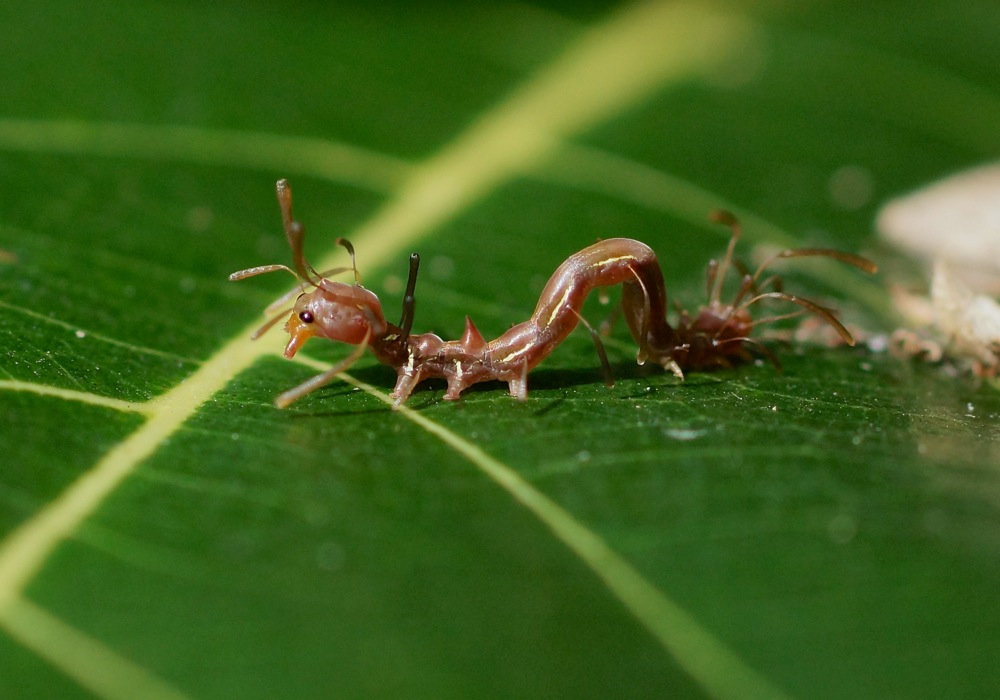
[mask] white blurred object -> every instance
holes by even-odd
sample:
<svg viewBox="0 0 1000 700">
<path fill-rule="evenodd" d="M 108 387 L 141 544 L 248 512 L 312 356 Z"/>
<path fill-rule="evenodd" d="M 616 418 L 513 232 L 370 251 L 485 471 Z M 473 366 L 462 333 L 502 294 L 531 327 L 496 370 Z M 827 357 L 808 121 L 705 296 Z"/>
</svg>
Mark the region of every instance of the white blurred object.
<svg viewBox="0 0 1000 700">
<path fill-rule="evenodd" d="M 876 226 L 882 237 L 907 252 L 929 261 L 944 260 L 975 289 L 997 291 L 1000 274 L 1000 164 L 990 164 L 952 175 L 887 203 L 877 215 Z"/>
<path fill-rule="evenodd" d="M 930 262 L 933 267 L 929 301 L 895 289 L 896 308 L 914 325 L 932 324 L 940 348 L 921 330 L 900 329 L 894 335 L 895 346 L 905 354 L 918 354 L 935 361 L 941 357 L 941 352 L 970 366 L 976 374 L 994 376 L 1000 368 L 1000 305 L 992 297 L 1000 292 L 1000 164 L 992 164 L 955 174 L 890 202 L 878 213 L 876 225 L 882 237 L 903 250 Z"/>
<path fill-rule="evenodd" d="M 995 374 L 1000 360 L 1000 306 L 994 299 L 978 294 L 954 275 L 947 263 L 939 260 L 934 265 L 931 288 L 931 298 L 936 326 L 944 335 L 949 354 L 972 361 L 977 374 Z"/>
</svg>

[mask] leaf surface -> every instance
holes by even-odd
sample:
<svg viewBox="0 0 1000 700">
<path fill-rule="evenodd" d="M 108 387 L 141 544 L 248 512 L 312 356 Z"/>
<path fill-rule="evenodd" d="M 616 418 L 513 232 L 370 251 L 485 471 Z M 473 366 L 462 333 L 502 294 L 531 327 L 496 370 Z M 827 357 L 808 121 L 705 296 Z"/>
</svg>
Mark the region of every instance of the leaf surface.
<svg viewBox="0 0 1000 700">
<path fill-rule="evenodd" d="M 705 262 L 723 253 L 728 231 L 707 221 L 712 208 L 732 209 L 746 227 L 740 253 L 754 260 L 760 246 L 828 246 L 875 256 L 887 272 L 872 280 L 827 260 L 782 262 L 787 289 L 833 305 L 868 338 L 891 332 L 896 322 L 886 289 L 899 260 L 876 244 L 871 223 L 879 201 L 993 156 L 1000 131 L 997 25 L 989 3 L 814 4 L 779 10 L 757 4 L 441 5 L 87 4 L 50 1 L 1 9 L 0 247 L 15 257 L 0 261 L 0 411 L 5 455 L 0 479 L 0 695 L 7 697 L 616 697 L 806 698 L 985 697 L 998 694 L 998 397 L 995 386 L 856 346 L 776 345 L 783 371 L 762 362 L 684 380 L 633 363 L 635 350 L 620 322 L 607 343 L 617 383 L 605 388 L 589 337 L 577 332 L 531 375 L 528 402 L 513 402 L 502 383 L 482 384 L 445 403 L 442 384 L 423 384 L 401 412 L 386 405 L 394 373 L 366 357 L 347 376 L 281 412 L 272 399 L 348 352 L 313 340 L 301 362 L 282 360 L 280 327 L 254 343 L 248 336 L 290 279 L 277 274 L 229 284 L 230 271 L 289 259 L 272 190 L 277 177 L 290 178 L 317 268 L 345 264 L 336 236 L 352 239 L 366 283 L 395 315 L 410 251 L 423 254 L 415 328 L 458 338 L 467 313 L 488 339 L 528 316 L 548 276 L 567 255 L 601 237 L 636 236 L 659 252 L 671 297 L 693 311 L 703 300 Z M 595 324 L 611 313 L 593 299 L 584 313 Z"/>
</svg>

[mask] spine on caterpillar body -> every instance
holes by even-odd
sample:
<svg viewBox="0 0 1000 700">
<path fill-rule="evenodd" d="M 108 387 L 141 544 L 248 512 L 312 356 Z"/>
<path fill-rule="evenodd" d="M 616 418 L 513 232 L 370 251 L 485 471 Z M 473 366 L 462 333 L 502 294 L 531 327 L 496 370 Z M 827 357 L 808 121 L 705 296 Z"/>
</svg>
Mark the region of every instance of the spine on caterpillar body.
<svg viewBox="0 0 1000 700">
<path fill-rule="evenodd" d="M 435 377 L 448 380 L 446 399 L 457 399 L 466 388 L 481 381 L 498 380 L 507 382 L 512 396 L 523 400 L 527 393 L 526 375 L 547 357 L 580 323 L 580 310 L 588 294 L 598 287 L 623 285 L 622 304 L 628 326 L 639 347 L 639 362 L 649 357 L 672 369 L 672 350 L 677 347 L 676 331 L 666 322 L 666 292 L 660 267 L 653 251 L 643 243 L 631 239 L 618 238 L 601 241 L 570 256 L 549 279 L 529 320 L 513 326 L 495 340 L 486 342 L 470 319 L 466 318 L 466 328 L 461 340 L 445 341 L 431 333 L 408 336 L 405 361 L 392 362 L 379 347 L 372 347 L 382 361 L 397 367 L 397 381 L 393 394 L 397 404 L 402 403 L 422 380 Z"/>
<path fill-rule="evenodd" d="M 637 347 L 639 364 L 651 360 L 683 378 L 682 370 L 727 367 L 751 359 L 750 347 L 778 362 L 760 342 L 749 337 L 755 325 L 810 312 L 833 327 L 845 342 L 853 345 L 853 337 L 829 308 L 780 290 L 777 275 L 759 279 L 769 264 L 780 258 L 826 256 L 873 274 L 876 264 L 860 256 L 829 249 L 805 248 L 779 251 L 751 274 L 731 261 L 739 233 L 738 221 L 727 212 L 714 212 L 711 219 L 729 226 L 733 234 L 721 264 L 713 260 L 708 267 L 709 300 L 692 315 L 679 310 L 674 327 L 666 321 L 667 295 L 661 270 L 653 250 L 637 240 L 621 238 L 603 240 L 570 256 L 550 278 L 531 317 L 488 343 L 469 318 L 461 340 L 445 341 L 433 333 L 410 334 L 415 309 L 414 292 L 419 256 L 412 254 L 402 316 L 398 326 L 387 322 L 377 297 L 361 286 L 351 243 L 337 239 L 351 257 L 351 266 L 319 272 L 308 263 L 303 252 L 304 228 L 292 215 L 291 189 L 283 179 L 275 185 L 285 231 L 292 253 L 292 268 L 282 264 L 258 266 L 232 273 L 231 281 L 280 270 L 291 273 L 299 282 L 298 288 L 278 301 L 274 308 L 282 306 L 298 293 L 292 308 L 269 319 L 252 337 L 257 338 L 288 312 L 286 356 L 291 358 L 310 337 L 321 337 L 358 346 L 348 357 L 325 372 L 281 394 L 275 402 L 281 408 L 326 384 L 370 349 L 380 361 L 396 369 L 395 404 L 400 405 L 424 378 L 447 379 L 446 399 L 456 399 L 469 385 L 488 380 L 507 381 L 515 398 L 526 398 L 526 375 L 552 352 L 581 321 L 580 311 L 587 296 L 596 288 L 622 285 L 622 311 Z M 772 299 L 798 305 L 798 312 L 754 320 L 747 309 L 756 302 Z M 735 298 L 726 304 L 719 301 L 727 271 L 734 266 L 743 273 Z M 353 271 L 354 285 L 330 281 L 328 275 Z M 607 375 L 611 370 L 596 332 L 595 342 Z"/>
<path fill-rule="evenodd" d="M 683 370 L 729 367 L 752 358 L 751 348 L 778 364 L 772 352 L 750 336 L 756 324 L 810 312 L 833 327 L 847 344 L 853 344 L 853 337 L 828 307 L 781 291 L 765 291 L 768 285 L 778 286 L 776 275 L 757 282 L 769 263 L 779 258 L 824 255 L 873 273 L 875 264 L 859 256 L 826 249 L 788 249 L 775 254 L 752 274 L 744 271 L 738 291 L 728 304 L 719 300 L 738 234 L 736 225 L 722 265 L 712 260 L 708 269 L 708 302 L 692 315 L 680 310 L 673 326 L 666 321 L 667 297 L 661 269 L 653 250 L 637 240 L 621 238 L 603 240 L 570 256 L 550 277 L 530 318 L 488 343 L 468 317 L 462 339 L 445 341 L 433 333 L 410 334 L 414 308 L 413 294 L 418 258 L 412 256 L 402 318 L 397 326 L 386 321 L 377 297 L 361 286 L 356 273 L 354 285 L 331 281 L 324 275 L 344 270 L 316 273 L 301 256 L 301 226 L 292 221 L 286 228 L 297 272 L 279 264 L 241 270 L 230 277 L 236 280 L 283 268 L 300 278 L 300 290 L 284 328 L 290 335 L 284 354 L 291 358 L 309 338 L 316 336 L 357 345 L 357 349 L 336 366 L 277 397 L 276 405 L 284 407 L 328 382 L 370 349 L 381 362 L 397 369 L 397 381 L 392 395 L 398 407 L 424 379 L 439 378 L 447 380 L 446 399 L 458 399 L 464 390 L 480 381 L 497 380 L 508 382 L 511 394 L 520 400 L 527 397 L 527 376 L 583 321 L 580 311 L 589 293 L 599 287 L 622 286 L 622 311 L 638 350 L 638 362 L 653 361 L 683 379 Z M 747 307 L 770 298 L 801 306 L 796 313 L 754 320 Z M 612 374 L 601 341 L 591 328 L 607 379 Z M 273 325 L 280 315 L 264 324 L 255 337 Z"/>
</svg>

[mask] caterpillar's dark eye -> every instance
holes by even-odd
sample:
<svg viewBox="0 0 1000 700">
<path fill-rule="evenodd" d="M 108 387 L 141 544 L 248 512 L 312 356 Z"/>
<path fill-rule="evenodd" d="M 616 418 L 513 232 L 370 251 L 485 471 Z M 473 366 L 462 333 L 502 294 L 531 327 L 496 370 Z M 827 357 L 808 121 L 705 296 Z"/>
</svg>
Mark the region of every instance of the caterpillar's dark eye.
<svg viewBox="0 0 1000 700">
<path fill-rule="evenodd" d="M 306 324 L 310 324 L 314 322 L 314 318 L 313 313 L 307 310 L 299 312 L 298 316 L 301 321 Z"/>
</svg>

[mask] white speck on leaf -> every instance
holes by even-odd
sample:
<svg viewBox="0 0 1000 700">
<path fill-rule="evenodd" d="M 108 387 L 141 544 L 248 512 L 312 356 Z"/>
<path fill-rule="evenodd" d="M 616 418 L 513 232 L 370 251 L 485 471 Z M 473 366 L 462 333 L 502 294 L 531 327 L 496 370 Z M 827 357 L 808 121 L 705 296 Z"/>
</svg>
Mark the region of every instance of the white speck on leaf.
<svg viewBox="0 0 1000 700">
<path fill-rule="evenodd" d="M 689 441 L 694 440 L 705 435 L 708 431 L 704 430 L 686 429 L 669 429 L 663 432 L 668 437 L 680 441 Z"/>
</svg>

